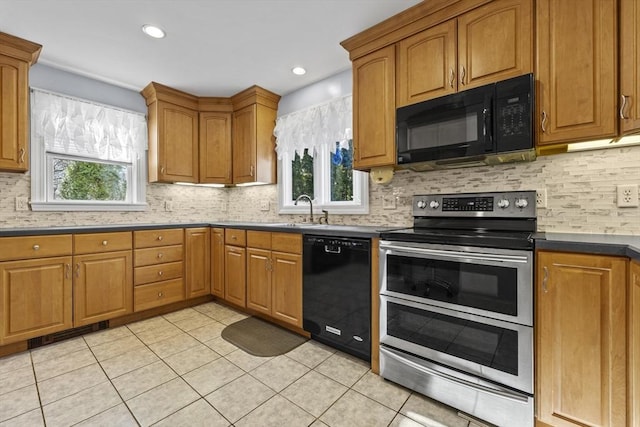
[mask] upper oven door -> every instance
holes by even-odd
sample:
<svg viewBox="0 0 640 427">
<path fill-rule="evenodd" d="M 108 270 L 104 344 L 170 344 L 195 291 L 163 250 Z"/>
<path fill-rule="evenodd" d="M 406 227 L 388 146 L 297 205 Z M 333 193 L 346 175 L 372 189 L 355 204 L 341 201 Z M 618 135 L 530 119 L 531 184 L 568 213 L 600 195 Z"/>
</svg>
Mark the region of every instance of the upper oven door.
<svg viewBox="0 0 640 427">
<path fill-rule="evenodd" d="M 495 149 L 493 137 L 493 124 L 492 111 L 495 85 L 489 85 L 396 109 L 398 164 L 402 164 L 447 159 L 478 156 L 493 153 Z"/>
<path fill-rule="evenodd" d="M 381 294 L 410 300 L 529 326 L 533 326 L 533 252 L 529 251 L 468 247 L 402 242 L 380 241 L 380 290 Z"/>
</svg>

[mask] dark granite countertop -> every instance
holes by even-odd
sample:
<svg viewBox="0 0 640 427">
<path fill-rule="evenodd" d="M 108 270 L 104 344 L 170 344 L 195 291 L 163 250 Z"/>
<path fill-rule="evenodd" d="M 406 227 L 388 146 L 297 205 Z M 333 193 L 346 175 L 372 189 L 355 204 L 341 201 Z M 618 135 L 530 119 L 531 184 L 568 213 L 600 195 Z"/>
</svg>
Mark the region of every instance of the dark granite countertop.
<svg viewBox="0 0 640 427">
<path fill-rule="evenodd" d="M 543 249 L 572 252 L 618 256 L 625 256 L 640 262 L 640 236 L 622 235 L 589 234 L 575 233 L 538 233 L 534 235 L 537 250 L 538 249 Z"/>
<path fill-rule="evenodd" d="M 0 228 L 0 237 L 64 234 L 72 234 L 106 232 L 129 231 L 171 228 L 182 228 L 205 227 L 210 226 L 228 228 L 241 228 L 245 229 L 320 235 L 342 237 L 355 237 L 368 238 L 377 237 L 380 231 L 388 228 L 382 227 L 312 224 L 298 223 L 294 224 L 282 222 L 278 223 L 267 223 L 224 221 L 220 222 L 188 223 L 128 224 L 81 226 Z"/>
</svg>

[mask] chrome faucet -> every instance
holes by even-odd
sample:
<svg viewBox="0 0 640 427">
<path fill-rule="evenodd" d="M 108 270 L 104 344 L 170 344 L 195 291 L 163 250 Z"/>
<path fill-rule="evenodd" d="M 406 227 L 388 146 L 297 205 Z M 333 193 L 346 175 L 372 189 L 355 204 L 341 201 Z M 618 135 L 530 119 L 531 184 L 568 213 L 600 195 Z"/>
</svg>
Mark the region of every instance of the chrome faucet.
<svg viewBox="0 0 640 427">
<path fill-rule="evenodd" d="M 310 219 L 310 223 L 314 224 L 312 223 L 314 222 L 313 215 L 313 206 L 311 197 L 305 194 L 300 194 L 302 195 L 298 196 L 294 203 L 294 205 L 298 205 L 298 202 L 302 199 L 306 199 L 309 201 L 310 209 L 310 216 L 309 214 Z"/>
</svg>

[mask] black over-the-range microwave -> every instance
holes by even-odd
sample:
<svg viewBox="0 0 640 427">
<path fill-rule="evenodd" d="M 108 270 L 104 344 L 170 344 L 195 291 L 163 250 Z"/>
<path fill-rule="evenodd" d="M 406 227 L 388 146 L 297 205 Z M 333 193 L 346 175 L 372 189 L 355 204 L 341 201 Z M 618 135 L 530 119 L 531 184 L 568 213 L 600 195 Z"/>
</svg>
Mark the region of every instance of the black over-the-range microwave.
<svg viewBox="0 0 640 427">
<path fill-rule="evenodd" d="M 519 161 L 530 161 L 536 158 L 534 143 L 533 126 L 534 98 L 534 74 L 528 74 L 399 108 L 396 112 L 396 139 L 398 167 L 422 171 L 434 169 L 452 168 Z"/>
</svg>

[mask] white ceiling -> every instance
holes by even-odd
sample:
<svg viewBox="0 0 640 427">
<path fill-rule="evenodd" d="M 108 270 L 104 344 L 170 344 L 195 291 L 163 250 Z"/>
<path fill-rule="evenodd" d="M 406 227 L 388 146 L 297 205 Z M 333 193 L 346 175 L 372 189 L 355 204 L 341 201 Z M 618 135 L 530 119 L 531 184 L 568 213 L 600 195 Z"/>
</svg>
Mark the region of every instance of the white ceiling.
<svg viewBox="0 0 640 427">
<path fill-rule="evenodd" d="M 419 2 L 419 0 L 0 0 L 0 31 L 44 45 L 38 62 L 138 91 L 152 80 L 200 96 L 230 96 L 254 84 L 283 95 L 350 67 L 348 53 L 338 44 L 343 40 Z M 160 40 L 151 39 L 141 32 L 141 26 L 148 23 L 158 25 L 167 32 L 167 37 Z M 290 69 L 298 64 L 309 70 L 305 76 L 294 76 Z"/>
</svg>

